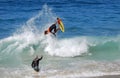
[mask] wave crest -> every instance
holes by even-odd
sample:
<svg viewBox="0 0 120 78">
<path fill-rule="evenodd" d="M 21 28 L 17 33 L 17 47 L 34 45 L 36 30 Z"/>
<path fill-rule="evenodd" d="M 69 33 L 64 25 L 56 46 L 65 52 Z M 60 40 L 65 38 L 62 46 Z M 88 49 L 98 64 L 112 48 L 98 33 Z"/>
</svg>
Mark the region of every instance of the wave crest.
<svg viewBox="0 0 120 78">
<path fill-rule="evenodd" d="M 46 37 L 48 38 L 45 40 L 47 44 L 45 48 L 45 51 L 49 53 L 50 55 L 55 56 L 67 57 L 71 57 L 78 56 L 84 53 L 87 53 L 88 51 L 88 47 L 87 42 L 85 37 L 77 38 L 73 38 L 67 39 L 69 38 L 63 39 L 55 39 L 54 37 L 54 39 L 50 37 Z"/>
</svg>

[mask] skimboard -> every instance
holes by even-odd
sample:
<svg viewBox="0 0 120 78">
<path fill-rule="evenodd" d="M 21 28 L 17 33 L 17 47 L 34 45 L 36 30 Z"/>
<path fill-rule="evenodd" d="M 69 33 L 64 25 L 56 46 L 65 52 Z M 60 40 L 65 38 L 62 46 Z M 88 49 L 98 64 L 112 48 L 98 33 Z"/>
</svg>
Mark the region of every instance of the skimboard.
<svg viewBox="0 0 120 78">
<path fill-rule="evenodd" d="M 32 77 L 36 78 L 40 78 L 40 72 L 33 71 L 35 72 L 32 73 Z"/>
<path fill-rule="evenodd" d="M 63 20 L 58 19 L 58 24 L 60 28 L 60 29 L 63 33 L 65 30 L 64 25 L 62 21 Z"/>
</svg>

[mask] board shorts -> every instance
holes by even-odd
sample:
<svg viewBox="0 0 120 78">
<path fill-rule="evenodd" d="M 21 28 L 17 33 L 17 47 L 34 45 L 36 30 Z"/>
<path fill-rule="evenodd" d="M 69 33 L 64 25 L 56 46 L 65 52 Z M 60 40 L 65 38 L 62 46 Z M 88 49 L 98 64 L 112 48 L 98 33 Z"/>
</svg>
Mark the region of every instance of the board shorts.
<svg viewBox="0 0 120 78">
<path fill-rule="evenodd" d="M 55 33 L 56 31 L 56 25 L 54 23 L 51 27 L 50 25 L 49 31 L 52 32 L 53 29 Z"/>
</svg>

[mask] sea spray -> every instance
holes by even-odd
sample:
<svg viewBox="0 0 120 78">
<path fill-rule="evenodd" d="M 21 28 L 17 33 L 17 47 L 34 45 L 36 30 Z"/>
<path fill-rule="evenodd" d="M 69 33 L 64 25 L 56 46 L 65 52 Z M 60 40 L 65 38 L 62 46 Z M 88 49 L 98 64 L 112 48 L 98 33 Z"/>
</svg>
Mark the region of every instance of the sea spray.
<svg viewBox="0 0 120 78">
<path fill-rule="evenodd" d="M 51 8 L 49 8 L 47 4 L 44 4 L 42 8 L 42 10 L 40 10 L 38 14 L 35 16 L 31 18 L 26 22 L 27 26 L 29 26 L 38 27 L 36 28 L 40 30 L 38 31 L 41 31 L 42 34 L 43 30 L 45 30 L 45 28 L 49 27 L 51 24 L 55 22 L 56 18 L 56 14 L 53 13 Z"/>
<path fill-rule="evenodd" d="M 49 24 L 51 20 L 52 23 L 52 20 L 55 21 L 54 18 L 55 18 L 52 14 L 50 10 L 46 4 L 45 4 L 42 9 L 38 14 L 27 21 L 26 23 L 16 30 L 16 32 L 14 32 L 12 36 L 5 38 L 1 40 L 0 41 L 0 54 L 1 62 L 6 63 L 8 63 L 6 62 L 14 59 L 15 57 L 17 62 L 18 61 L 19 61 L 19 63 L 23 64 L 20 62 L 21 61 L 16 59 L 19 58 L 17 59 L 22 59 L 22 57 L 23 57 L 27 56 L 25 57 L 31 56 L 39 52 L 40 52 L 40 48 L 42 51 L 41 47 L 42 48 L 41 42 L 44 37 L 43 32 L 43 28 L 45 31 L 44 27 L 47 27 L 51 24 Z M 14 62 L 10 63 L 14 65 L 16 62 L 12 63 Z M 14 58 L 12 58 L 13 56 Z"/>
<path fill-rule="evenodd" d="M 85 37 L 77 38 L 71 38 L 73 39 L 69 38 L 71 39 L 67 38 L 65 39 L 61 39 L 51 38 L 49 35 L 46 40 L 46 44 L 47 42 L 45 50 L 47 52 L 49 52 L 47 53 L 53 56 L 69 57 L 72 57 L 81 55 L 88 52 L 88 47 L 87 42 Z"/>
</svg>

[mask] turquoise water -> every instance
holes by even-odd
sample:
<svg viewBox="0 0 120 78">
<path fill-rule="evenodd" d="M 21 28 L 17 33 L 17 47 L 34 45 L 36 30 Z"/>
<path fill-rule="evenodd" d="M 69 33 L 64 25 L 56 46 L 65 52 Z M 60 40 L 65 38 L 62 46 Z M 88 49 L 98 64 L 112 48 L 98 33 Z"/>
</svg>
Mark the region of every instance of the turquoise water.
<svg viewBox="0 0 120 78">
<path fill-rule="evenodd" d="M 30 78 L 36 78 L 36 76 L 39 78 L 82 78 L 96 76 L 109 75 L 113 75 L 120 74 L 120 67 L 119 69 L 120 61 L 120 55 L 119 51 L 120 51 L 119 21 L 120 17 L 119 16 L 119 1 L 111 1 L 107 0 L 99 1 L 98 0 L 92 1 L 87 0 L 85 1 L 79 0 L 73 1 L 69 1 L 65 0 L 59 1 L 60 0 L 52 1 L 46 0 L 46 2 L 42 1 L 35 1 L 31 0 L 21 1 L 9 1 L 7 0 L 3 1 L 1 0 L 0 3 L 0 58 L 0 72 L 1 78 L 23 78 L 21 77 Z M 50 34 L 46 36 L 43 35 L 44 30 L 48 28 L 52 23 L 54 23 L 57 17 L 60 17 L 64 23 L 65 27 L 65 31 L 63 34 L 60 30 L 57 34 L 57 37 L 55 37 Z M 40 63 L 41 72 L 37 76 L 31 67 L 31 63 L 33 59 L 34 59 L 36 55 L 43 55 L 43 59 Z"/>
</svg>

